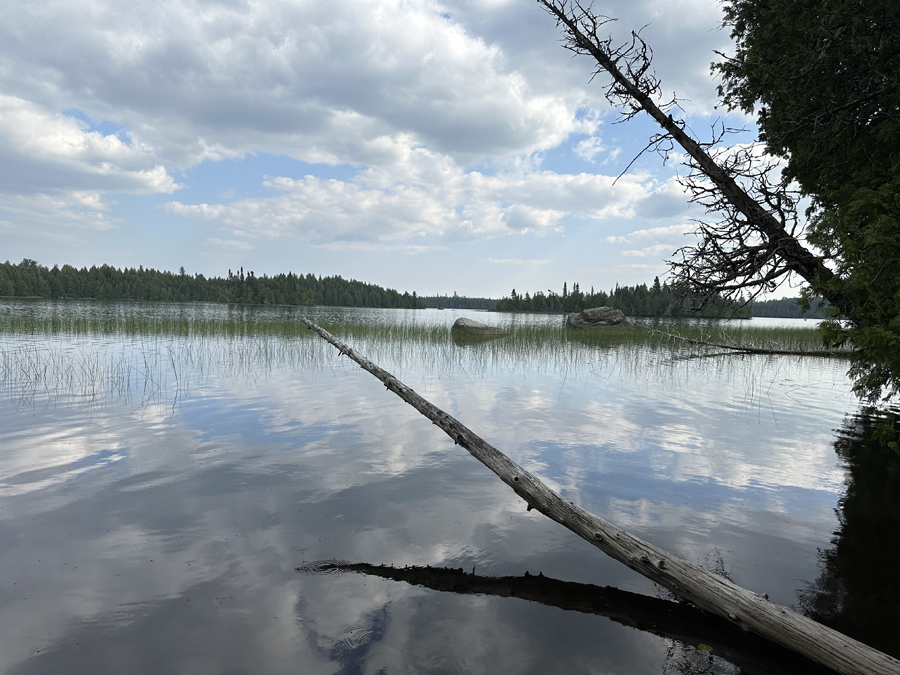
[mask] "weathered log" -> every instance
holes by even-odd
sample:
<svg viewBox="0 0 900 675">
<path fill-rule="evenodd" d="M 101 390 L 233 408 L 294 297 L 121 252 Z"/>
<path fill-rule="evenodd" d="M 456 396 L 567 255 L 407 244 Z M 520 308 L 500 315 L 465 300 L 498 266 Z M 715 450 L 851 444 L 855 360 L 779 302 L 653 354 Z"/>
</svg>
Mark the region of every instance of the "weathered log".
<svg viewBox="0 0 900 675">
<path fill-rule="evenodd" d="M 524 469 L 451 416 L 438 408 L 387 372 L 309 320 L 302 319 L 307 326 L 382 382 L 386 387 L 430 420 L 492 471 L 532 508 L 563 525 L 610 556 L 700 608 L 714 613 L 737 625 L 807 657 L 844 675 L 900 675 L 900 661 L 769 600 L 764 596 L 748 590 L 636 537 L 561 497 Z"/>
<path fill-rule="evenodd" d="M 726 349 L 739 353 L 753 354 L 774 355 L 815 356 L 831 358 L 847 358 L 852 354 L 846 350 L 784 350 L 761 348 L 712 342 L 691 338 L 654 329 L 644 326 L 643 328 L 649 332 L 689 343 Z"/>
</svg>

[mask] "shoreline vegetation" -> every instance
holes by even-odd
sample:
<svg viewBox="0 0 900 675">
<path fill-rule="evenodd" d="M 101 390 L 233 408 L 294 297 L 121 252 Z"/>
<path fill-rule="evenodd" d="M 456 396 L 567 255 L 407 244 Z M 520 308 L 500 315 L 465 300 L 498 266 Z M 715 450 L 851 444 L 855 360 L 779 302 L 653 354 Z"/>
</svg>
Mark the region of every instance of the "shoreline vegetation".
<svg viewBox="0 0 900 675">
<path fill-rule="evenodd" d="M 698 308 L 694 299 L 685 297 L 669 284 L 661 284 L 657 276 L 651 286 L 642 284 L 631 287 L 618 285 L 608 293 L 591 289 L 589 293 L 582 292 L 578 283 L 573 283 L 571 293 L 564 282 L 561 295 L 552 291 L 521 295 L 513 289 L 511 295 L 497 302 L 493 311 L 514 312 L 557 313 L 580 312 L 587 308 L 605 306 L 620 310 L 630 317 L 683 317 L 748 319 L 754 317 L 824 319 L 826 304 L 819 300 L 813 300 L 809 311 L 803 313 L 800 298 L 786 298 L 763 301 L 735 302 L 716 297 Z"/>
<path fill-rule="evenodd" d="M 202 274 L 188 275 L 182 267 L 177 274 L 143 267 L 119 269 L 106 265 L 78 269 L 68 265 L 47 267 L 25 258 L 20 264 L 0 263 L 0 298 L 81 299 L 278 305 L 421 309 L 426 308 L 467 309 L 501 312 L 565 313 L 578 312 L 591 307 L 609 306 L 633 317 L 749 318 L 753 316 L 795 318 L 825 318 L 822 308 L 814 301 L 810 312 L 802 313 L 798 299 L 789 298 L 742 304 L 716 298 L 699 308 L 692 307 L 691 300 L 679 296 L 673 287 L 654 278 L 653 285 L 617 286 L 609 292 L 592 290 L 585 294 L 575 282 L 570 293 L 565 282 L 560 295 L 553 291 L 518 294 L 514 288 L 510 296 L 499 299 L 453 295 L 421 296 L 338 276 L 326 277 L 291 273 L 257 277 L 252 270 L 246 273 L 240 267 L 236 273 L 229 269 L 227 277 L 206 277 Z"/>
<path fill-rule="evenodd" d="M 684 317 L 748 319 L 752 317 L 751 308 L 747 303 L 727 301 L 717 296 L 704 303 L 699 303 L 691 298 L 685 298 L 673 285 L 661 284 L 657 276 L 649 288 L 645 283 L 631 287 L 618 285 L 608 293 L 591 288 L 589 293 L 583 292 L 578 283 L 573 283 L 571 293 L 564 282 L 561 295 L 549 290 L 546 295 L 541 291 L 519 295 L 514 288 L 510 296 L 498 301 L 494 311 L 556 312 L 569 313 L 580 312 L 588 308 L 605 306 L 623 311 L 627 317 Z"/>
<path fill-rule="evenodd" d="M 227 277 L 206 277 L 202 274 L 188 275 L 182 267 L 177 274 L 143 267 L 118 269 L 108 265 L 77 269 L 69 265 L 47 267 L 25 258 L 20 264 L 0 263 L 0 297 L 60 299 L 83 299 L 290 305 L 311 306 L 317 305 L 417 309 L 426 308 L 415 292 L 404 292 L 337 276 L 324 277 L 311 274 L 301 275 L 291 273 L 257 277 L 251 269 L 246 275 L 242 267 L 235 273 L 229 269 Z"/>
</svg>

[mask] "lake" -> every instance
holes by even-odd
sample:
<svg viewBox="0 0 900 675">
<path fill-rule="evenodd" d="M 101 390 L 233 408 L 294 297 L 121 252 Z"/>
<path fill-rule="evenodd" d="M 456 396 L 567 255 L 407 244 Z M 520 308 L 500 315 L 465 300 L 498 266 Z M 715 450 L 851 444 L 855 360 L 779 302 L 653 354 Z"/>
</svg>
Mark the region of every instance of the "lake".
<svg viewBox="0 0 900 675">
<path fill-rule="evenodd" d="M 697 346 L 636 340 L 603 344 L 564 336 L 560 316 L 491 314 L 467 310 L 388 310 L 139 303 L 0 300 L 0 671 L 7 673 L 616 673 L 624 674 L 820 672 L 815 668 L 710 620 L 527 506 L 483 466 L 376 380 L 300 324 L 302 315 L 322 324 L 577 504 L 652 543 L 893 654 L 900 655 L 900 589 L 895 576 L 900 520 L 900 462 L 871 441 L 872 421 L 852 394 L 844 359 L 719 354 Z M 448 328 L 460 315 L 512 329 L 560 332 L 558 340 L 454 342 Z M 803 322 L 751 320 L 751 325 L 794 326 Z M 699 322 L 711 335 L 727 322 Z"/>
</svg>

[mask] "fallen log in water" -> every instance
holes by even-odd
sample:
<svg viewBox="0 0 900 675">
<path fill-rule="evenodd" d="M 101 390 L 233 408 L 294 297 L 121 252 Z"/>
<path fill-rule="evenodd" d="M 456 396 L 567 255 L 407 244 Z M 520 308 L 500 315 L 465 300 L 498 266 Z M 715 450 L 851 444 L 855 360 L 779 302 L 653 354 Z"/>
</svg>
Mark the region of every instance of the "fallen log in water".
<svg viewBox="0 0 900 675">
<path fill-rule="evenodd" d="M 673 339 L 693 344 L 716 347 L 731 350 L 737 353 L 771 355 L 816 356 L 830 358 L 849 358 L 850 352 L 846 350 L 784 350 L 752 347 L 711 342 L 670 333 L 643 326 L 647 331 Z"/>
<path fill-rule="evenodd" d="M 393 392 L 425 416 L 490 469 L 533 508 L 566 527 L 620 562 L 699 607 L 723 617 L 743 629 L 757 634 L 845 675 L 900 675 L 900 661 L 769 600 L 764 596 L 745 589 L 696 565 L 635 537 L 563 498 L 454 418 L 432 404 L 396 378 L 309 320 L 301 319 L 307 326 L 385 384 L 386 388 Z"/>
</svg>

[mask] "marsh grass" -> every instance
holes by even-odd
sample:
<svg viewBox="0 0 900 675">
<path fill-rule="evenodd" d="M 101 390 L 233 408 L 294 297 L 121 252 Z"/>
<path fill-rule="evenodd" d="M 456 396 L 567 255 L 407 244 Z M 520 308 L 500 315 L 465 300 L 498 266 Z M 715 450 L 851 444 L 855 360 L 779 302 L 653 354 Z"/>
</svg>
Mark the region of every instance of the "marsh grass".
<svg viewBox="0 0 900 675">
<path fill-rule="evenodd" d="M 726 325 L 699 326 L 693 325 L 669 327 L 664 327 L 664 331 L 684 338 L 741 347 L 787 351 L 808 352 L 815 355 L 824 351 L 821 332 L 816 328 L 803 327 L 799 328 L 789 327 L 755 326 L 746 322 L 736 322 Z M 658 335 L 661 343 L 673 339 Z"/>
<path fill-rule="evenodd" d="M 306 376 L 329 370 L 354 367 L 296 319 L 248 315 L 210 317 L 202 314 L 157 315 L 123 312 L 113 315 L 65 313 L 28 313 L 0 312 L 0 386 L 15 405 L 27 406 L 64 401 L 99 405 L 106 401 L 172 405 L 206 383 L 212 374 L 252 385 L 275 374 L 291 373 Z M 554 372 L 564 379 L 592 377 L 682 378 L 685 368 L 698 368 L 697 359 L 720 361 L 713 368 L 747 368 L 754 358 L 733 354 L 723 358 L 722 349 L 692 344 L 634 325 L 568 330 L 560 324 L 501 323 L 502 333 L 488 336 L 451 331 L 450 326 L 406 321 L 321 320 L 318 324 L 402 379 L 408 374 L 420 381 L 443 376 L 478 378 L 495 371 L 529 374 Z M 700 325 L 673 324 L 655 327 L 689 339 L 764 348 L 815 352 L 821 349 L 819 332 L 812 328 L 760 327 L 739 321 Z"/>
<path fill-rule="evenodd" d="M 43 315 L 6 313 L 0 316 L 0 332 L 24 335 L 70 336 L 113 335 L 132 337 L 148 336 L 197 337 L 250 337 L 313 338 L 311 334 L 300 321 L 248 316 L 222 317 L 188 316 L 143 316 L 138 314 L 110 316 L 84 316 L 72 314 Z M 604 348 L 637 345 L 659 348 L 671 343 L 674 339 L 650 331 L 642 324 L 581 329 L 567 329 L 559 325 L 513 323 L 498 326 L 505 332 L 495 336 L 453 334 L 456 346 L 475 346 L 488 343 L 500 345 L 507 349 L 530 351 L 575 342 L 592 347 Z M 755 326 L 743 321 L 703 325 L 676 324 L 663 327 L 664 332 L 691 339 L 757 348 L 816 352 L 821 350 L 821 335 L 816 328 Z M 401 343 L 442 344 L 451 340 L 450 326 L 412 322 L 378 323 L 359 321 L 319 321 L 320 326 L 344 340 L 380 343 Z"/>
</svg>

